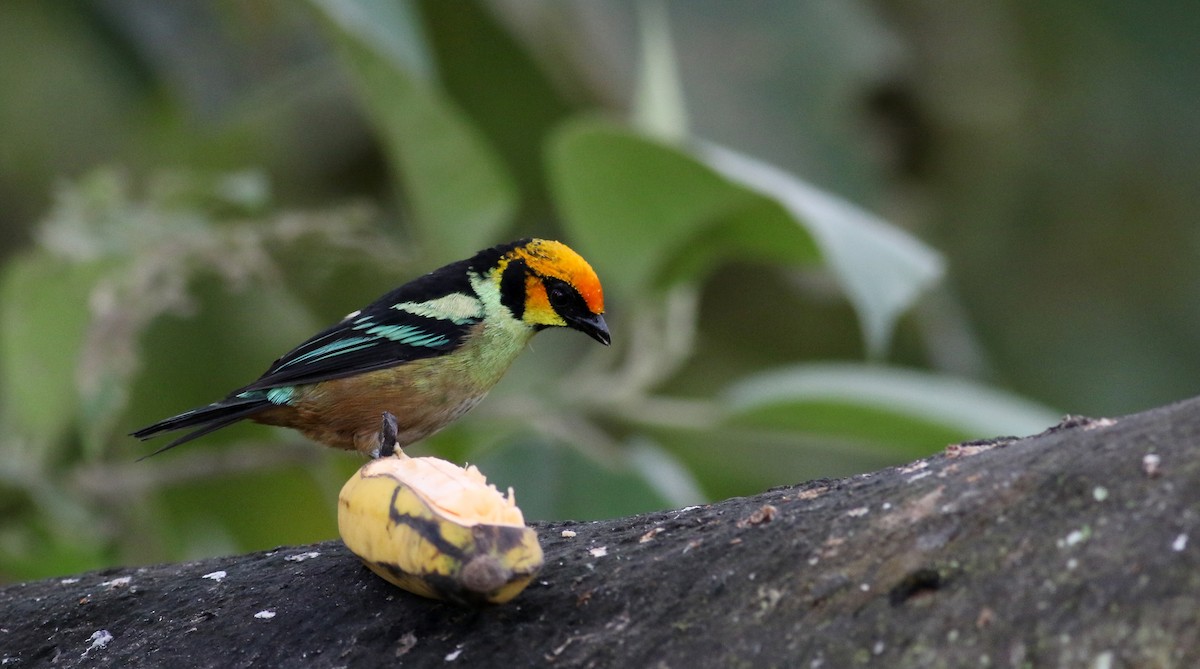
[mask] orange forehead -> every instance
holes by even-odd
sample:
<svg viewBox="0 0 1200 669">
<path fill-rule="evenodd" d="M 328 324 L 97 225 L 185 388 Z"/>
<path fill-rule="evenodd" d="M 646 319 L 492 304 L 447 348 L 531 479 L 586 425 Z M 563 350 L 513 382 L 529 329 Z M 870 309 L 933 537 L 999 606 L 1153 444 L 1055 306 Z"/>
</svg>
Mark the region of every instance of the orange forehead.
<svg viewBox="0 0 1200 669">
<path fill-rule="evenodd" d="M 599 279 L 588 262 L 573 250 L 559 241 L 535 239 L 524 246 L 514 249 L 513 254 L 523 259 L 528 267 L 535 273 L 543 276 L 556 278 L 566 282 L 576 289 L 582 297 L 592 313 L 599 314 L 604 312 L 603 292 Z"/>
</svg>

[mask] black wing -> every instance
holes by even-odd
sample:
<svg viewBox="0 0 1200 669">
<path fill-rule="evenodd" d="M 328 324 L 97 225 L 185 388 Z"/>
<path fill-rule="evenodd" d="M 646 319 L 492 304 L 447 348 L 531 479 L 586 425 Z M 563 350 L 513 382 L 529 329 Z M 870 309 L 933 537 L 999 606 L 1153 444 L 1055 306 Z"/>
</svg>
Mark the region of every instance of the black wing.
<svg viewBox="0 0 1200 669">
<path fill-rule="evenodd" d="M 311 338 L 275 361 L 259 379 L 230 394 L 235 396 L 252 391 L 304 384 L 345 377 L 390 367 L 409 361 L 442 355 L 457 349 L 482 317 L 482 308 L 470 284 L 468 260 L 441 268 L 398 288 Z M 437 300 L 451 298 L 459 305 L 475 305 L 477 309 L 460 309 L 444 313 L 432 306 L 428 309 L 397 309 L 398 305 L 429 305 Z"/>
</svg>

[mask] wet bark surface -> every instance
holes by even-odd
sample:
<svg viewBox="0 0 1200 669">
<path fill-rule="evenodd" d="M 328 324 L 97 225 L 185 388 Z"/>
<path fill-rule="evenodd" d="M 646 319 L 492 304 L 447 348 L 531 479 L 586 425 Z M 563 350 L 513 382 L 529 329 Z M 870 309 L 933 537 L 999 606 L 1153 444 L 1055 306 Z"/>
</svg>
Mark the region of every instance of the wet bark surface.
<svg viewBox="0 0 1200 669">
<path fill-rule="evenodd" d="M 530 588 L 508 605 L 472 610 L 410 595 L 377 578 L 337 541 L 188 563 L 103 571 L 0 588 L 0 661 L 6 667 L 479 666 L 620 667 L 1200 667 L 1200 399 L 1117 419 L 1073 419 L 1036 436 L 959 445 L 909 465 L 844 479 L 815 481 L 714 504 L 599 522 L 538 524 L 547 564 Z"/>
</svg>

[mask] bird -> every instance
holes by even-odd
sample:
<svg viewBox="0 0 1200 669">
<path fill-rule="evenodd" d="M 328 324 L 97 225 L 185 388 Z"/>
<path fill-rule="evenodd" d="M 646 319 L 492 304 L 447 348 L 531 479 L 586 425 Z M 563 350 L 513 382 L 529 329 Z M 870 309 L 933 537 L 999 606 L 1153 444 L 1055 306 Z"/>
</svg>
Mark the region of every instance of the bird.
<svg viewBox="0 0 1200 669">
<path fill-rule="evenodd" d="M 574 329 L 607 346 L 612 340 L 604 315 L 603 289 L 596 273 L 584 258 L 562 242 L 528 237 L 482 250 L 469 258 L 446 265 L 397 288 L 318 333 L 274 361 L 258 379 L 231 392 L 221 400 L 175 415 L 130 433 L 143 441 L 165 433 L 194 428 L 145 457 L 150 457 L 243 420 L 295 429 L 316 443 L 378 457 L 382 448 L 403 448 L 440 430 L 476 406 L 499 380 L 537 332 L 554 326 Z"/>
</svg>

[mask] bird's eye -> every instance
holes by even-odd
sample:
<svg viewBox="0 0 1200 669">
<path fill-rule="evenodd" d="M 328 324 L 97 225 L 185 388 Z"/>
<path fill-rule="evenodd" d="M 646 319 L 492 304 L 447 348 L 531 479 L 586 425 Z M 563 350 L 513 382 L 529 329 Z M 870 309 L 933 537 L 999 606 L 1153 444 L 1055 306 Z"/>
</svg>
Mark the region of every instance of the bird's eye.
<svg viewBox="0 0 1200 669">
<path fill-rule="evenodd" d="M 549 289 L 549 298 L 552 304 L 559 305 L 563 303 L 568 299 L 569 293 L 565 287 L 559 284 L 553 284 Z"/>
</svg>

